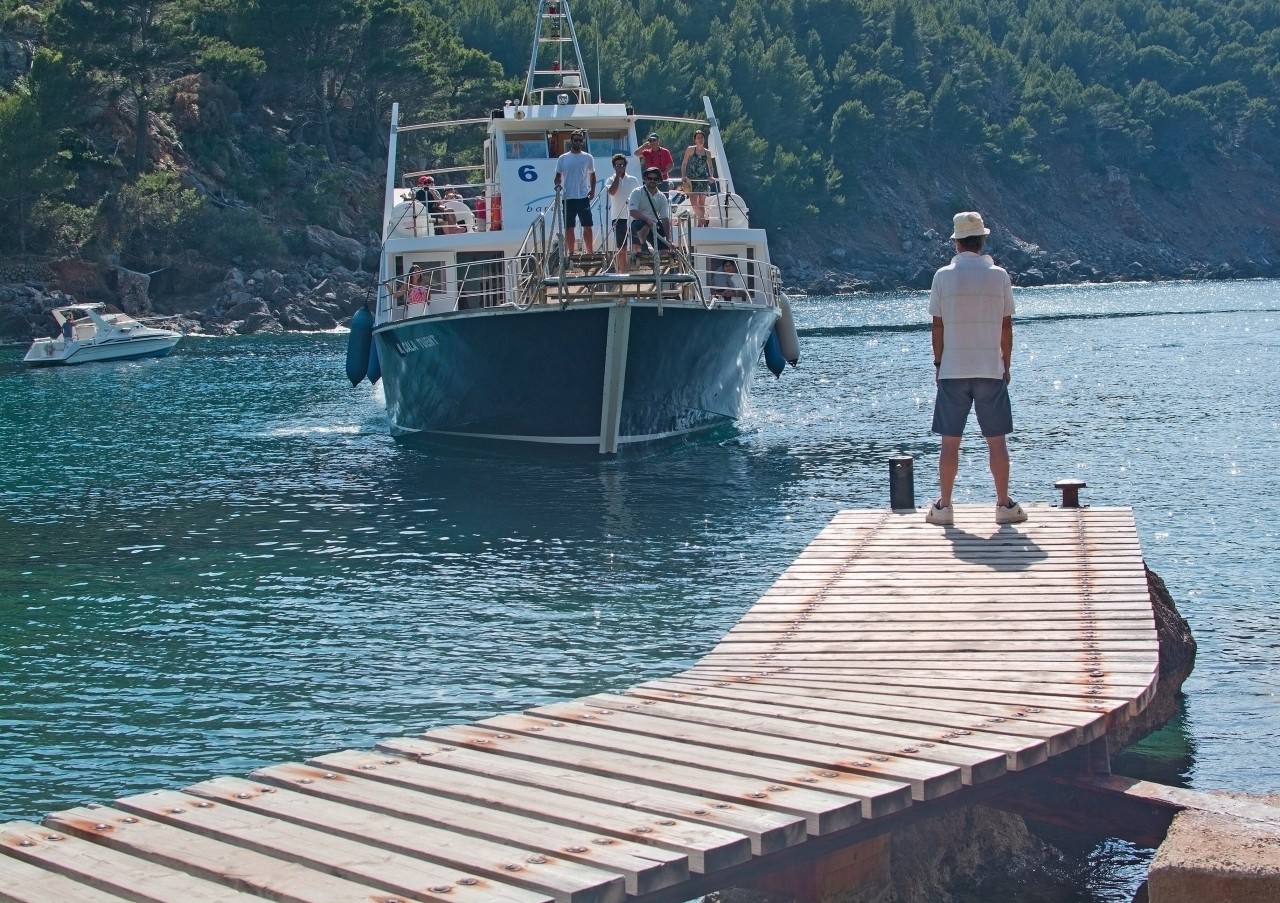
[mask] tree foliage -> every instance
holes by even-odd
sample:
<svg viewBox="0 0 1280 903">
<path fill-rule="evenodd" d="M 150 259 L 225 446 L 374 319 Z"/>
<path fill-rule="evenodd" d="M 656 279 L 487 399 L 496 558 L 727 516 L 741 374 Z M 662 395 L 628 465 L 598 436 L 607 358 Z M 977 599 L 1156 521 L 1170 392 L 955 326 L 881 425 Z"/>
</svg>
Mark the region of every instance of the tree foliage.
<svg viewBox="0 0 1280 903">
<path fill-rule="evenodd" d="M 1113 166 L 1156 185 L 1179 186 L 1205 161 L 1238 156 L 1280 164 L 1280 3 L 1264 0 L 887 0 L 571 0 L 583 50 L 601 99 L 627 101 L 640 112 L 701 115 L 703 93 L 713 98 L 739 187 L 766 224 L 837 209 L 891 163 L 998 167 L 1008 177 L 1036 174 L 1065 154 L 1101 171 Z M 414 119 L 477 117 L 518 93 L 528 59 L 535 3 L 521 0 L 0 0 L 0 29 L 34 35 L 67 74 L 72 89 L 58 108 L 40 102 L 36 69 L 13 85 L 0 85 L 0 207 L 10 244 L 19 242 L 35 196 L 66 203 L 72 184 L 92 204 L 112 191 L 113 172 L 135 179 L 157 165 L 162 155 L 146 138 L 162 126 L 173 129 L 195 169 L 224 171 L 222 191 L 241 203 L 258 204 L 264 195 L 305 197 L 316 184 L 336 185 L 354 160 L 369 168 L 381 155 L 392 100 Z M 128 150 L 111 149 L 84 127 L 91 113 L 107 104 L 135 123 Z M 421 148 L 424 163 L 458 150 L 441 141 Z M 659 129 L 676 150 L 688 142 L 683 130 Z"/>
</svg>

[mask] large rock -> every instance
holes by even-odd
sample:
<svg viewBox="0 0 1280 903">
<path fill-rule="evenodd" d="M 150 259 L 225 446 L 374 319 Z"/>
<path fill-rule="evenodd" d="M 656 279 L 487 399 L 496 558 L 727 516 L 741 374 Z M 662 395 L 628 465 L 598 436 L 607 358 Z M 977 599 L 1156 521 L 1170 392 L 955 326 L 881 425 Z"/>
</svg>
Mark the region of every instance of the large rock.
<svg viewBox="0 0 1280 903">
<path fill-rule="evenodd" d="M 146 274 L 116 266 L 112 271 L 112 280 L 116 296 L 115 304 L 123 311 L 133 316 L 147 315 L 152 312 L 149 296 L 150 276 Z"/>
<path fill-rule="evenodd" d="M 309 225 L 306 229 L 307 248 L 312 253 L 322 258 L 326 255 L 353 269 L 359 269 L 363 262 L 365 254 L 364 246 L 358 241 L 338 234 L 321 226 Z"/>
<path fill-rule="evenodd" d="M 1276 808 L 1272 819 L 1190 810 L 1178 813 L 1149 868 L 1148 893 L 1150 903 L 1208 903 L 1212 901 L 1230 901 L 1234 903 L 1274 903 L 1280 899 L 1280 808 Z"/>
</svg>

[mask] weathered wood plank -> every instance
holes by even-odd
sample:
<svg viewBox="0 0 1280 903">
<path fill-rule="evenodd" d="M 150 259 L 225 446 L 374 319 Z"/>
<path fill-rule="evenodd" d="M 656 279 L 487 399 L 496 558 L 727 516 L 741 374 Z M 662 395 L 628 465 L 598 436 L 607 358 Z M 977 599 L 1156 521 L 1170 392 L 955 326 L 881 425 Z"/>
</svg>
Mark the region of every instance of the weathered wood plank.
<svg viewBox="0 0 1280 903">
<path fill-rule="evenodd" d="M 380 749 L 431 763 L 438 767 L 499 779 L 512 786 L 512 793 L 521 793 L 520 786 L 554 790 L 593 800 L 608 802 L 664 818 L 675 818 L 739 833 L 749 837 L 754 855 L 767 855 L 804 841 L 807 834 L 803 817 L 768 810 L 744 807 L 711 797 L 684 793 L 621 779 L 605 777 L 567 767 L 486 754 L 469 748 L 442 746 L 438 743 L 416 738 L 396 738 L 379 743 Z"/>
<path fill-rule="evenodd" d="M 6 838 L 0 834 L 0 903 L 85 903 L 129 903 L 137 898 L 126 898 L 91 886 L 34 864 L 3 854 Z M 31 829 L 39 830 L 37 825 L 27 823 Z"/>
<path fill-rule="evenodd" d="M 109 807 L 82 807 L 49 815 L 45 821 L 50 827 L 130 856 L 138 873 L 137 884 L 147 884 L 151 879 L 142 875 L 144 869 L 164 868 L 158 876 L 173 884 L 160 899 L 168 903 L 180 900 L 247 900 L 246 894 L 221 896 L 207 893 L 194 879 L 221 884 L 227 889 L 290 903 L 347 903 L 385 899 L 385 894 L 373 888 L 202 836 Z M 184 873 L 182 882 L 174 878 L 174 872 Z"/>
<path fill-rule="evenodd" d="M 786 783 L 755 775 L 741 775 L 705 767 L 683 765 L 636 754 L 568 744 L 543 737 L 492 727 L 460 725 L 432 730 L 423 737 L 448 747 L 454 745 L 558 765 L 566 765 L 581 771 L 630 780 L 637 783 L 709 795 L 726 802 L 775 810 L 804 817 L 810 835 L 825 835 L 860 823 L 864 800 L 851 794 L 826 789 L 834 784 L 797 768 L 786 775 L 795 779 Z M 902 784 L 901 794 L 894 799 L 902 807 L 910 804 L 910 788 Z"/>
<path fill-rule="evenodd" d="M 865 677 L 862 684 L 850 680 L 807 687 L 803 682 L 783 684 L 718 679 L 708 676 L 700 679 L 673 679 L 647 682 L 627 690 L 629 695 L 647 695 L 650 691 L 670 693 L 694 691 L 713 696 L 724 695 L 730 706 L 743 699 L 784 706 L 822 710 L 829 702 L 857 707 L 858 712 L 867 711 L 861 706 L 868 705 L 924 710 L 914 718 L 929 723 L 930 714 L 937 710 L 952 715 L 963 713 L 970 716 L 1014 718 L 1058 728 L 1069 728 L 1077 734 L 1076 744 L 1092 741 L 1105 732 L 1105 717 L 1071 697 L 1049 697 L 1054 701 L 1069 698 L 1072 707 L 1044 706 L 1041 697 L 1033 694 L 979 693 L 959 688 L 924 688 L 902 685 L 889 685 Z M 829 711 L 843 711 L 837 707 Z"/>
<path fill-rule="evenodd" d="M 720 751 L 765 756 L 824 768 L 846 770 L 873 778 L 911 784 L 914 800 L 932 799 L 960 788 L 966 767 L 981 765 L 982 756 L 957 754 L 953 758 L 964 761 L 928 761 L 903 752 L 908 743 L 849 732 L 823 731 L 814 725 L 805 738 L 802 731 L 788 730 L 781 723 L 757 716 L 736 719 L 732 713 L 682 710 L 679 706 L 602 694 L 568 703 L 531 709 L 527 714 L 631 734 L 684 741 L 703 747 L 719 758 Z"/>
<path fill-rule="evenodd" d="M 662 847 L 688 857 L 690 870 L 700 874 L 740 864 L 751 858 L 751 845 L 746 835 L 670 817 L 649 817 L 635 810 L 526 786 L 513 795 L 511 785 L 501 780 L 462 773 L 439 766 L 427 759 L 389 759 L 384 755 L 355 751 L 348 751 L 321 756 L 309 765 L 481 805 L 490 809 L 600 833 L 646 845 Z"/>
<path fill-rule="evenodd" d="M 628 690 L 628 697 L 678 702 L 779 720 L 802 722 L 788 728 L 793 732 L 809 732 L 814 724 L 908 740 L 948 745 L 922 754 L 927 758 L 950 753 L 945 750 L 951 745 L 1010 756 L 1009 770 L 1019 770 L 1043 761 L 1046 754 L 1058 755 L 1086 742 L 1086 732 L 1077 724 L 1065 725 L 1032 720 L 1025 708 L 993 707 L 982 713 L 972 711 L 973 706 L 962 698 L 953 699 L 948 707 L 939 702 L 931 709 L 894 706 L 854 696 L 832 694 L 820 700 L 797 695 L 763 694 L 744 687 L 693 687 L 655 682 Z M 1089 726 L 1090 741 L 1103 733 L 1103 718 L 1094 715 Z M 974 754 L 966 752 L 961 758 L 970 760 Z M 720 715 L 729 722 L 741 721 Z"/>
<path fill-rule="evenodd" d="M 454 868 L 417 858 L 421 851 L 408 855 L 398 833 L 395 842 L 387 845 L 378 831 L 411 833 L 415 826 L 386 819 L 373 830 L 354 828 L 349 820 L 353 814 L 358 820 L 362 813 L 336 809 L 311 822 L 293 822 L 276 816 L 298 796 L 246 780 L 226 778 L 195 785 L 184 792 L 160 791 L 116 800 L 121 810 L 249 850 L 400 895 L 417 896 L 425 887 L 431 900 L 502 901 L 506 903 L 550 903 L 555 897 L 489 880 L 476 870 Z M 608 899 L 600 893 L 576 897 L 582 902 Z M 266 798 L 277 806 L 255 806 L 253 802 Z M 564 895 L 565 902 L 576 898 Z"/>
<path fill-rule="evenodd" d="M 620 711 L 642 711 L 647 717 L 675 719 L 833 746 L 870 759 L 878 765 L 877 775 L 912 782 L 912 773 L 895 769 L 891 764 L 899 755 L 957 770 L 961 784 L 979 783 L 1005 774 L 1006 749 L 1034 750 L 1025 760 L 1044 760 L 1044 743 L 1008 741 L 1004 736 L 992 741 L 1002 749 L 984 748 L 976 742 L 970 749 L 952 741 L 951 732 L 934 726 L 899 723 L 900 729 L 871 730 L 873 720 L 779 706 L 725 703 L 721 706 L 691 693 L 650 693 L 633 688 L 623 695 L 600 694 L 578 700 L 584 705 Z M 947 791 L 934 791 L 937 795 L 954 789 L 949 781 Z"/>
<path fill-rule="evenodd" d="M 267 767 L 254 772 L 255 779 L 348 806 L 388 815 L 465 837 L 518 846 L 557 863 L 565 861 L 625 877 L 627 893 L 649 893 L 687 880 L 689 872 L 687 858 L 677 853 L 576 828 L 553 824 L 417 791 L 303 765 L 291 764 Z"/>
</svg>

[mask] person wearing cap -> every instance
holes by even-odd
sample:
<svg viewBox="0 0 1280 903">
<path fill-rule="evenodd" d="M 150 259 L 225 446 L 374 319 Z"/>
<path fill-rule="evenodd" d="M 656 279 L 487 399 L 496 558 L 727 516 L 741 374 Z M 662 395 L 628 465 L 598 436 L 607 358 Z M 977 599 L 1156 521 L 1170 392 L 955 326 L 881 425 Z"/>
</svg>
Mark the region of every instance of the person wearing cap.
<svg viewBox="0 0 1280 903">
<path fill-rule="evenodd" d="M 656 167 L 648 167 L 643 172 L 643 185 L 633 191 L 629 200 L 631 223 L 632 244 L 643 247 L 647 242 L 660 249 L 669 247 L 668 238 L 671 234 L 671 210 L 668 198 L 660 189 L 662 178 L 660 170 Z"/>
<path fill-rule="evenodd" d="M 670 150 L 660 144 L 659 136 L 655 133 L 651 133 L 644 144 L 636 150 L 636 156 L 642 160 L 642 168 L 656 167 L 660 170 L 662 180 L 668 179 L 670 170 L 674 164 L 674 160 Z"/>
<path fill-rule="evenodd" d="M 613 173 L 605 180 L 604 190 L 608 199 L 610 220 L 613 225 L 616 248 L 614 272 L 623 273 L 627 272 L 627 235 L 630 222 L 630 199 L 633 192 L 641 186 L 640 180 L 627 172 L 627 157 L 620 153 L 614 153 L 611 162 Z"/>
<path fill-rule="evenodd" d="M 571 255 L 575 253 L 576 247 L 575 224 L 582 223 L 585 249 L 588 254 L 594 253 L 594 239 L 591 203 L 595 196 L 596 184 L 596 174 L 592 155 L 584 151 L 585 135 L 581 130 L 574 130 L 570 137 L 570 150 L 557 159 L 556 172 L 554 184 L 557 191 L 563 189 L 566 251 Z"/>
<path fill-rule="evenodd" d="M 970 211 L 954 215 L 952 236 L 956 253 L 950 263 L 936 271 L 930 292 L 929 312 L 932 318 L 932 345 L 936 394 L 931 430 L 941 436 L 939 467 L 940 497 L 929 506 L 925 520 L 938 525 L 954 524 L 952 493 L 958 471 L 962 434 L 971 409 L 976 412 L 978 424 L 988 447 L 989 466 L 996 493 L 995 521 L 1000 525 L 1026 521 L 1026 514 L 1008 493 L 1010 466 L 1006 437 L 1013 429 L 1011 406 L 1008 391 L 1013 343 L 1012 319 L 1015 309 L 1009 274 L 982 251 L 990 232 L 979 213 Z"/>
</svg>

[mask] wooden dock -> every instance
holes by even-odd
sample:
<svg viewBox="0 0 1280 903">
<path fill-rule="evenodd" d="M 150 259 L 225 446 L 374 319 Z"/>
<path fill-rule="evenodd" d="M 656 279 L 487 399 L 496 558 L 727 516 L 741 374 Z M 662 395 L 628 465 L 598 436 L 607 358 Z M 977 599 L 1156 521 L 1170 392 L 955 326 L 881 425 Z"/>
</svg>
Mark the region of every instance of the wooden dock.
<svg viewBox="0 0 1280 903">
<path fill-rule="evenodd" d="M 1030 507 L 1027 523 L 996 528 L 990 506 L 958 506 L 955 527 L 931 527 L 917 512 L 842 511 L 710 653 L 684 673 L 627 689 L 384 742 L 372 751 L 347 751 L 206 782 L 52 814 L 42 822 L 0 824 L 0 899 L 35 903 L 145 901 L 192 903 L 269 899 L 301 903 L 453 901 L 600 903 L 682 901 L 860 842 L 920 816 L 1007 790 L 1017 779 L 1075 756 L 1142 709 L 1155 691 L 1158 649 L 1143 561 L 1130 509 Z"/>
</svg>

